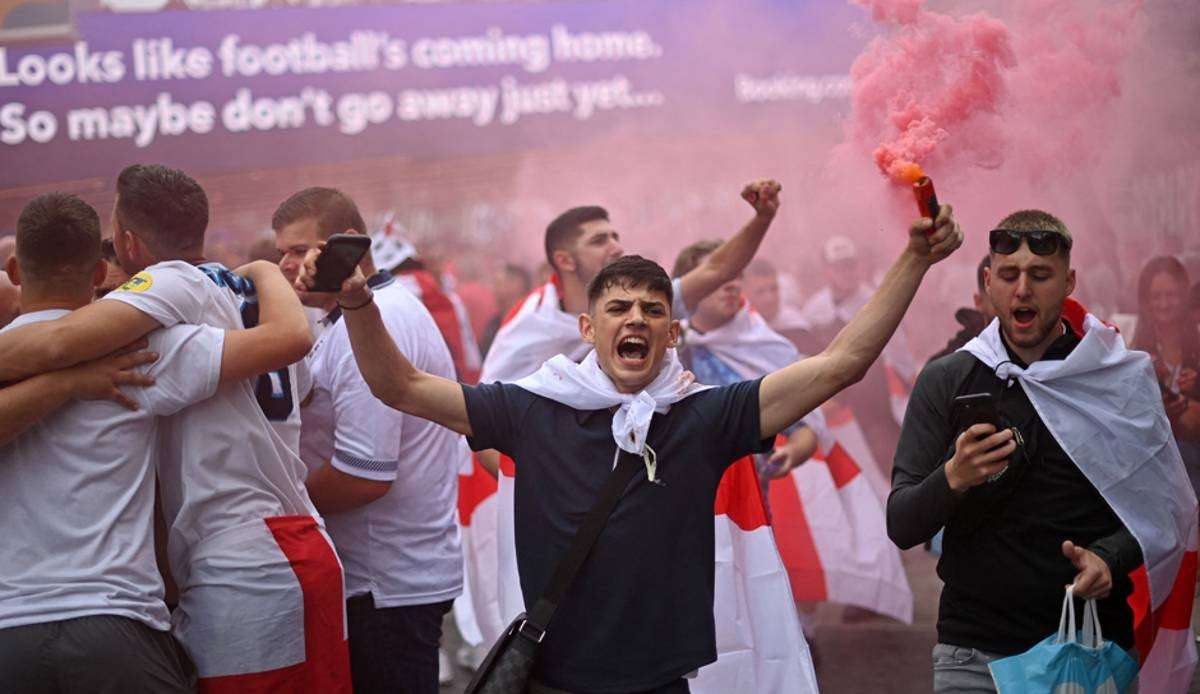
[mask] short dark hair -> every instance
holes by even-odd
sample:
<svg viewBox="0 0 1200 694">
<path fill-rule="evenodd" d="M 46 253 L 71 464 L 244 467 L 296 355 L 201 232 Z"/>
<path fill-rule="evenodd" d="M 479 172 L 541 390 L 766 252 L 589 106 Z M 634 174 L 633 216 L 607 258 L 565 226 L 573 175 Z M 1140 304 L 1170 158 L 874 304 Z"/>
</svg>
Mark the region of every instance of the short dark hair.
<svg viewBox="0 0 1200 694">
<path fill-rule="evenodd" d="M 672 271 L 672 277 L 679 278 L 696 268 L 704 258 L 719 248 L 722 242 L 718 240 L 702 240 L 689 245 L 680 251 L 676 258 Z"/>
<path fill-rule="evenodd" d="M 118 225 L 123 229 L 135 232 L 150 249 L 161 256 L 172 256 L 202 250 L 209 217 L 209 207 L 207 195 L 197 181 L 182 171 L 160 165 L 134 164 L 123 169 L 118 176 L 116 216 Z"/>
<path fill-rule="evenodd" d="M 625 288 L 643 287 L 651 291 L 656 291 L 665 294 L 669 309 L 673 302 L 673 292 L 672 283 L 665 270 L 657 263 L 637 255 L 627 255 L 616 260 L 603 268 L 589 284 L 587 293 L 589 310 L 605 291 L 611 287 L 617 286 Z"/>
<path fill-rule="evenodd" d="M 24 280 L 34 284 L 44 284 L 75 287 L 79 282 L 91 282 L 91 274 L 101 256 L 100 220 L 96 210 L 75 195 L 58 192 L 51 192 L 36 197 L 24 207 L 17 221 L 16 256 Z"/>
<path fill-rule="evenodd" d="M 592 221 L 609 220 L 608 212 L 602 207 L 596 206 L 582 206 L 572 208 L 562 213 L 548 225 L 545 235 L 545 251 L 547 260 L 552 268 L 557 269 L 553 257 L 554 251 L 566 249 L 576 242 L 582 233 L 581 225 Z"/>
<path fill-rule="evenodd" d="M 986 270 L 991 267 L 991 257 L 990 253 L 984 255 L 977 267 L 977 289 L 981 294 L 985 289 L 985 280 Z"/>
<path fill-rule="evenodd" d="M 271 226 L 276 231 L 294 223 L 310 219 L 316 220 L 319 236 L 324 239 L 351 228 L 364 236 L 367 232 L 365 222 L 354 201 L 344 193 L 334 188 L 317 186 L 304 189 L 294 194 L 279 205 L 272 217 Z"/>
<path fill-rule="evenodd" d="M 1070 231 L 1063 221 L 1048 212 L 1036 209 L 1027 209 L 1013 212 L 1000 221 L 996 228 L 1018 231 L 1049 230 L 1056 231 L 1067 239 L 1069 243 L 1073 243 L 1073 237 Z M 1070 261 L 1070 250 L 1065 243 L 1059 245 L 1059 254 L 1066 260 Z"/>
</svg>

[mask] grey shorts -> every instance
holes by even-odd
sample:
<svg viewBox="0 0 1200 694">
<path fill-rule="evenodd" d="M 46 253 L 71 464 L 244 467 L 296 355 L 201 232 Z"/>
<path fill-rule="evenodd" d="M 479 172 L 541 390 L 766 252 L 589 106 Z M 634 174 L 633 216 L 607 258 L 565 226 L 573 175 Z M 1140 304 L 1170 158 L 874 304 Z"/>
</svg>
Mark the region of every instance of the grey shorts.
<svg viewBox="0 0 1200 694">
<path fill-rule="evenodd" d="M 61 694 L 77 692 L 122 694 L 128 692 L 180 693 L 196 691 L 196 674 L 191 664 L 170 633 L 157 631 L 136 620 L 112 615 L 97 615 L 53 622 L 0 629 L 0 691 L 36 694 Z"/>
</svg>

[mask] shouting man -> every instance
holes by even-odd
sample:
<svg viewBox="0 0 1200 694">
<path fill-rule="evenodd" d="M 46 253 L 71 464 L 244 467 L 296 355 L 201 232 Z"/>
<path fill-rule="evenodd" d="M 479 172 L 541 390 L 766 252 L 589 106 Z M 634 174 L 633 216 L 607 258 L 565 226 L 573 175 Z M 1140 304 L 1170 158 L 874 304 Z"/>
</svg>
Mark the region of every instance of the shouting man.
<svg viewBox="0 0 1200 694">
<path fill-rule="evenodd" d="M 634 255 L 601 269 L 587 289 L 586 311 L 578 316 L 579 335 L 593 348 L 579 365 L 565 357 L 554 357 L 532 376 L 517 382 L 464 386 L 417 370 L 393 342 L 361 274 L 345 283 L 341 294 L 351 345 L 364 377 L 378 398 L 401 411 L 432 420 L 466 435 L 475 449 L 494 448 L 517 461 L 516 542 L 521 585 L 529 607 L 544 592 L 581 519 L 616 464 L 646 467 L 636 474 L 548 628 L 536 668 L 534 691 L 687 692 L 686 675 L 717 658 L 713 616 L 714 504 L 717 487 L 728 464 L 747 454 L 769 450 L 774 436 L 864 374 L 893 333 L 929 267 L 961 245 L 961 235 L 946 206 L 936 225 L 923 219 L 912 225 L 909 242 L 875 295 L 823 353 L 756 379 L 717 388 L 688 385 L 674 351 L 680 328 L 672 313 L 674 289 L 662 267 Z M 301 286 L 310 287 L 317 253 L 307 259 Z"/>
</svg>

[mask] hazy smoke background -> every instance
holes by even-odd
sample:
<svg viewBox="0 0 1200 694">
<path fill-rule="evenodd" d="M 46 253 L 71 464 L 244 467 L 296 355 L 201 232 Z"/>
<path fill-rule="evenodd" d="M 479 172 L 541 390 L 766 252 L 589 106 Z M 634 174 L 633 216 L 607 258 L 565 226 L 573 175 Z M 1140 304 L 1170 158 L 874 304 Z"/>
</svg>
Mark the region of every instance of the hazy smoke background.
<svg viewBox="0 0 1200 694">
<path fill-rule="evenodd" d="M 1039 206 L 1062 216 L 1076 235 L 1081 298 L 1106 312 L 1133 309 L 1133 281 L 1142 262 L 1155 253 L 1181 253 L 1200 277 L 1200 130 L 1196 126 L 1200 93 L 1200 20 L 1193 0 L 859 0 L 850 4 L 832 0 L 819 6 L 829 30 L 800 41 L 741 3 L 714 3 L 713 11 L 674 38 L 702 51 L 728 51 L 732 37 L 751 38 L 767 57 L 805 50 L 830 74 L 850 72 L 855 80 L 851 97 L 810 104 L 801 119 L 780 117 L 784 105 L 696 112 L 673 127 L 651 133 L 614 130 L 583 144 L 439 159 L 413 159 L 392 155 L 356 161 L 198 175 L 213 197 L 210 254 L 229 263 L 267 228 L 271 211 L 285 196 L 308 184 L 337 185 L 355 197 L 371 221 L 391 210 L 427 255 L 443 259 L 461 281 L 486 281 L 499 260 L 515 260 L 534 268 L 541 260 L 542 232 L 550 218 L 572 204 L 601 204 L 609 208 L 629 251 L 650 255 L 669 265 L 677 251 L 693 240 L 731 235 L 751 214 L 737 192 L 751 178 L 770 176 L 784 182 L 784 204 L 763 252 L 794 277 L 802 295 L 821 286 L 820 244 L 833 233 L 851 236 L 877 272 L 883 269 L 903 243 L 905 226 L 917 215 L 911 193 L 883 174 L 890 157 L 916 159 L 934 179 L 941 201 L 953 204 L 968 236 L 965 250 L 927 281 L 907 327 L 919 357 L 934 351 L 954 331 L 953 307 L 969 304 L 975 265 L 985 251 L 985 232 L 1009 210 Z M 80 193 L 107 215 L 112 206 L 111 178 L 76 179 L 64 170 L 61 184 L 0 190 L 0 234 L 11 230 L 21 205 L 37 192 L 54 187 Z M 316 140 L 311 147 L 334 149 L 338 143 Z M 701 84 L 703 75 L 679 75 Z M 112 161 L 113 174 L 127 162 Z"/>
</svg>

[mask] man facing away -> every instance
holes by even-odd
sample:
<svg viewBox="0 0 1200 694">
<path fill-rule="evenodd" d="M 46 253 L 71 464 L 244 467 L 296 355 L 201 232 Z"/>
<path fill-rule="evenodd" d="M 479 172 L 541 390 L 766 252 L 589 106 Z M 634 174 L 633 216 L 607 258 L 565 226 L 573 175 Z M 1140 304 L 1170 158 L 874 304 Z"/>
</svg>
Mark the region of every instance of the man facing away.
<svg viewBox="0 0 1200 694">
<path fill-rule="evenodd" d="M 342 314 L 354 306 L 330 305 L 325 295 L 302 295 L 309 304 L 327 309 L 326 326 L 308 358 L 313 382 L 312 394 L 302 410 L 301 456 L 310 470 L 305 486 L 327 525 L 345 569 L 351 675 L 356 693 L 432 694 L 438 691 L 438 648 L 443 617 L 462 590 L 462 556 L 455 514 L 458 469 L 470 455 L 461 436 L 436 424 L 391 409 L 372 395 L 354 359 Z M 454 381 L 456 376 L 451 354 L 429 310 L 388 271 L 376 272 L 371 252 L 360 262 L 390 335 L 422 370 Z M 353 200 L 336 189 L 317 186 L 299 191 L 280 204 L 271 219 L 287 274 L 298 272 L 297 249 L 317 248 L 334 233 L 366 234 L 365 224 Z"/>
<path fill-rule="evenodd" d="M 769 450 L 772 438 L 842 388 L 862 376 L 895 329 L 928 268 L 960 245 L 961 235 L 946 209 L 933 230 L 929 219 L 913 224 L 908 245 L 883 281 L 880 290 L 823 353 L 758 379 L 718 388 L 688 386 L 673 351 L 680 325 L 672 317 L 673 292 L 670 279 L 660 266 L 633 255 L 605 267 L 588 286 L 588 310 L 577 318 L 581 337 L 594 348 L 580 365 L 560 356 L 520 383 L 465 386 L 417 370 L 394 344 L 361 276 L 347 282 L 338 300 L 357 309 L 344 313 L 355 357 L 373 393 L 393 407 L 464 433 L 475 448 L 496 448 L 517 461 L 516 526 L 520 580 L 529 605 L 541 595 L 582 519 L 615 464 L 645 467 L 637 472 L 549 627 L 535 672 L 535 691 L 604 692 L 687 692 L 685 675 L 716 659 L 713 615 L 713 506 L 717 486 L 727 465 L 746 454 Z M 310 273 L 316 254 L 305 263 Z"/>
<path fill-rule="evenodd" d="M 1081 327 L 1064 320 L 1063 306 L 1076 284 L 1070 260 L 1073 238 L 1063 221 L 1041 210 L 1024 210 L 1008 215 L 989 236 L 991 264 L 985 271 L 985 286 L 997 319 L 963 349 L 929 363 L 916 382 L 896 453 L 892 492 L 888 501 L 888 535 L 903 549 L 925 541 L 945 525 L 944 545 L 937 572 L 944 582 L 938 617 L 938 643 L 932 654 L 935 692 L 994 692 L 990 661 L 1024 652 L 1055 631 L 1068 583 L 1076 598 L 1096 598 L 1104 636 L 1126 650 L 1134 646 L 1130 572 L 1146 561 L 1153 607 L 1158 608 L 1171 588 L 1184 546 L 1195 530 L 1196 504 L 1170 434 L 1147 355 L 1126 350 L 1117 333 L 1090 316 Z M 955 397 L 975 394 L 991 400 L 997 422 L 973 423 L 956 419 Z"/>
<path fill-rule="evenodd" d="M 341 566 L 304 487 L 305 466 L 270 426 L 250 381 L 242 380 L 219 389 L 214 397 L 186 408 L 160 423 L 158 468 L 171 571 L 180 591 L 180 602 L 172 616 L 175 633 L 198 668 L 201 691 L 220 692 L 256 687 L 318 692 L 349 691 L 349 664 L 345 638 Z M 132 279 L 103 299 L 63 317 L 0 335 L 0 380 L 61 368 L 106 353 L 157 328 L 184 323 L 240 329 L 256 311 L 259 322 L 273 322 L 282 304 L 259 302 L 252 284 L 217 264 L 201 264 L 209 208 L 203 188 L 183 172 L 156 165 L 132 165 L 119 174 L 113 220 L 116 255 Z M 260 373 L 285 367 L 306 355 L 313 342 L 302 313 L 294 313 L 274 331 L 274 339 L 256 347 Z M 252 278 L 264 293 L 286 285 L 276 268 Z"/>
<path fill-rule="evenodd" d="M 226 331 L 206 326 L 180 325 L 150 332 L 147 353 L 128 354 L 31 378 L 7 390 L 14 395 L 32 386 L 36 399 L 0 403 L 0 418 L 6 423 L 0 452 L 0 522 L 6 529 L 0 547 L 0 686 L 7 691 L 193 691 L 196 675 L 170 636 L 163 582 L 156 565 L 152 537 L 155 473 L 153 452 L 159 419 L 212 396 L 220 385 L 241 381 L 262 369 L 258 349 L 276 337 L 273 319 L 299 315 L 298 302 L 286 294 L 282 276 L 262 281 L 268 320 L 253 330 Z M 53 192 L 36 198 L 25 207 L 18 222 L 18 247 L 7 273 L 23 287 L 22 315 L 5 331 L 62 317 L 88 304 L 108 272 L 101 253 L 99 216 L 77 197 Z M 157 355 L 144 376 L 112 370 L 135 365 Z M 103 396 L 125 403 L 130 409 L 108 402 L 68 402 L 72 399 Z M 103 393 L 118 383 L 153 385 L 149 388 Z"/>
</svg>

